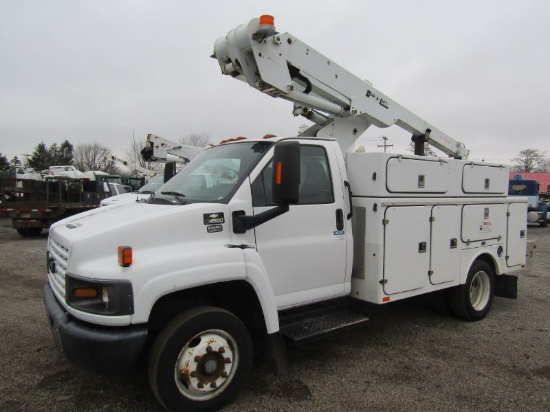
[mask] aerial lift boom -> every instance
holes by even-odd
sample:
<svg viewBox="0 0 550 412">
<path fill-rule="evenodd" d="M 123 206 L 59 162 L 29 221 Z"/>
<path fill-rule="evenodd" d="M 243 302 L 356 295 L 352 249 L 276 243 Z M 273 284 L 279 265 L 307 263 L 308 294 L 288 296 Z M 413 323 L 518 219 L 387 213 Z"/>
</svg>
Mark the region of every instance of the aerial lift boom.
<svg viewBox="0 0 550 412">
<path fill-rule="evenodd" d="M 181 144 L 153 134 L 148 134 L 144 147 L 141 152 L 143 159 L 148 162 L 165 162 L 174 161 L 178 163 L 186 164 L 189 162 L 206 148 L 201 147 Z"/>
<path fill-rule="evenodd" d="M 106 159 L 111 162 L 111 161 L 119 165 L 119 166 L 123 166 L 129 168 L 131 172 L 143 177 L 150 179 L 155 176 L 156 176 L 158 172 L 153 170 L 148 169 L 144 167 L 139 166 L 139 165 L 114 156 L 106 156 Z"/>
<path fill-rule="evenodd" d="M 226 37 L 219 38 L 215 44 L 213 57 L 217 59 L 223 74 L 230 75 L 271 96 L 285 99 L 294 102 L 293 114 L 303 116 L 315 124 L 302 132 L 304 136 L 328 136 L 337 138 L 344 154 L 370 125 L 385 128 L 394 124 L 413 134 L 412 140 L 415 144 L 415 154 L 422 154 L 425 141 L 453 158 L 466 159 L 469 152 L 462 143 L 456 141 L 392 100 L 367 82 L 360 79 L 292 35 L 288 33 L 280 34 L 275 30 L 272 17 L 264 15 L 230 31 Z"/>
</svg>

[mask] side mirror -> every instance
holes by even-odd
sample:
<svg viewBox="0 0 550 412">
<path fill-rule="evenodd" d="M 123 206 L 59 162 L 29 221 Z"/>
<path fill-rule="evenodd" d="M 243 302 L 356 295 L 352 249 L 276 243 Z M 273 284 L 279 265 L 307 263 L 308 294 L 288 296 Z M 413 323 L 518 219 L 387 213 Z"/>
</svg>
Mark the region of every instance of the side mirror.
<svg viewBox="0 0 550 412">
<path fill-rule="evenodd" d="M 300 168 L 300 143 L 295 141 L 284 141 L 276 144 L 274 151 L 273 166 L 273 178 L 272 191 L 273 201 L 279 205 L 297 204 L 299 200 Z"/>
<path fill-rule="evenodd" d="M 172 161 L 171 162 L 167 162 L 165 163 L 164 172 L 164 183 L 168 182 L 176 173 L 176 162 Z"/>
</svg>

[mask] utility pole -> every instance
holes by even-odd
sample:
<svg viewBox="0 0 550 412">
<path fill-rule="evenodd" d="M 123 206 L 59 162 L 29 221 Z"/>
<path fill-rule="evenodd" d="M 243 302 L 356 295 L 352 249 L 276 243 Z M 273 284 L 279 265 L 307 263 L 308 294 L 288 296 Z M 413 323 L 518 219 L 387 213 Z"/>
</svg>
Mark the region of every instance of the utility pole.
<svg viewBox="0 0 550 412">
<path fill-rule="evenodd" d="M 394 144 L 389 144 L 387 143 L 388 139 L 386 136 L 382 136 L 379 138 L 383 139 L 384 143 L 381 145 L 377 145 L 377 147 L 383 147 L 384 149 L 384 153 L 386 153 L 387 146 L 388 147 L 392 147 L 393 145 Z"/>
</svg>

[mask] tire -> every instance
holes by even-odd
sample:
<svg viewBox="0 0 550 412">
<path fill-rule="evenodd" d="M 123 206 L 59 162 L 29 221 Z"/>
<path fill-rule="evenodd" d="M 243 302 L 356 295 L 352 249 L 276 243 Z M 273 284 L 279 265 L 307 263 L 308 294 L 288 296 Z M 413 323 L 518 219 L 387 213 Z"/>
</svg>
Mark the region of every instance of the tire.
<svg viewBox="0 0 550 412">
<path fill-rule="evenodd" d="M 213 307 L 199 307 L 188 310 L 177 316 L 168 323 L 159 334 L 152 348 L 149 361 L 148 375 L 151 388 L 158 401 L 169 411 L 204 411 L 217 410 L 234 397 L 248 376 L 252 363 L 252 345 L 250 336 L 246 327 L 237 317 L 224 309 Z"/>
<path fill-rule="evenodd" d="M 490 265 L 481 260 L 475 260 L 469 271 L 466 283 L 449 290 L 449 296 L 451 309 L 454 315 L 464 320 L 471 321 L 478 321 L 486 317 L 491 307 L 494 295 L 494 275 Z"/>
<path fill-rule="evenodd" d="M 39 236 L 42 232 L 42 228 L 40 227 L 31 227 L 29 228 L 20 228 L 16 229 L 19 235 L 24 237 Z"/>
</svg>

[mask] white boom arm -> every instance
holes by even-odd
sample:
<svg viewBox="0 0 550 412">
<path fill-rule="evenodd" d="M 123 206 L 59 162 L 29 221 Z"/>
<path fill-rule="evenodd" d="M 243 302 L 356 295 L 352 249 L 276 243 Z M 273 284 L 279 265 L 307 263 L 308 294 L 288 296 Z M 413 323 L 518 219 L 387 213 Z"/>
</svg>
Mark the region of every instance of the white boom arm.
<svg viewBox="0 0 550 412">
<path fill-rule="evenodd" d="M 108 156 L 105 158 L 109 161 L 111 161 L 123 166 L 128 167 L 132 172 L 148 178 L 154 177 L 158 172 L 156 171 L 145 168 L 138 165 L 119 158 L 115 156 Z"/>
<path fill-rule="evenodd" d="M 289 33 L 280 34 L 275 31 L 272 20 L 262 20 L 270 15 L 258 19 L 253 19 L 246 25 L 239 26 L 215 42 L 213 57 L 218 60 L 223 74 L 232 76 L 273 97 L 279 97 L 294 102 L 293 115 L 301 115 L 316 123 L 301 134 L 309 136 L 329 136 L 337 138 L 344 153 L 370 125 L 384 128 L 395 124 L 413 134 L 417 152 L 423 147 L 423 142 L 427 142 L 453 158 L 467 158 L 468 151 L 463 144 L 454 140 L 395 102 L 368 83 L 358 78 Z"/>
<path fill-rule="evenodd" d="M 161 162 L 174 161 L 185 164 L 189 162 L 206 148 L 180 144 L 153 134 L 148 134 L 144 148 L 141 153 L 145 161 L 152 162 Z"/>
</svg>

